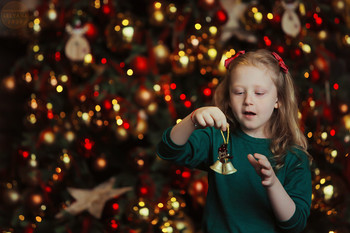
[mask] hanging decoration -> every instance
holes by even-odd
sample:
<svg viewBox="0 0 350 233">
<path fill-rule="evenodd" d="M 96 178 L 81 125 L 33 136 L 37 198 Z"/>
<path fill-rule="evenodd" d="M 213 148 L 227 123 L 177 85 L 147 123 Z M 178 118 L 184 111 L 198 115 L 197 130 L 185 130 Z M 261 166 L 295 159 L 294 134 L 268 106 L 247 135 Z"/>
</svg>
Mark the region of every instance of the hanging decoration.
<svg viewBox="0 0 350 233">
<path fill-rule="evenodd" d="M 285 33 L 286 34 L 292 37 L 295 37 L 300 33 L 301 27 L 300 19 L 299 18 L 295 11 L 298 6 L 299 2 L 298 0 L 295 1 L 290 3 L 285 1 L 282 1 L 282 6 L 284 7 L 285 11 L 282 16 L 281 23 L 282 29 Z"/>
<path fill-rule="evenodd" d="M 90 53 L 90 46 L 88 41 L 84 36 L 84 34 L 88 31 L 88 27 L 77 28 L 73 28 L 69 23 L 66 27 L 66 30 L 70 37 L 67 42 L 65 48 L 65 53 L 68 59 L 69 59 L 74 62 L 77 62 L 84 61 L 86 55 Z"/>
</svg>

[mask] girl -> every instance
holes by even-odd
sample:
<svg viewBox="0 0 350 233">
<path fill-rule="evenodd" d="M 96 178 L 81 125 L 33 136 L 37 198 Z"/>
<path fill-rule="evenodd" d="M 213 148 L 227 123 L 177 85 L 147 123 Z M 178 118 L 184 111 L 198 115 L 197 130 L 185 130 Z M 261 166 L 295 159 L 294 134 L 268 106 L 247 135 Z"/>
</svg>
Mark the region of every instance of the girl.
<svg viewBox="0 0 350 233">
<path fill-rule="evenodd" d="M 298 108 L 292 79 L 287 67 L 279 56 L 266 50 L 259 50 L 254 52 L 248 52 L 240 51 L 233 57 L 225 61 L 225 65 L 228 71 L 226 76 L 218 86 L 214 96 L 214 102 L 216 106 L 204 107 L 197 109 L 176 125 L 166 130 L 157 148 L 157 155 L 166 160 L 170 160 L 189 167 L 205 169 L 208 173 L 208 180 L 209 186 L 204 214 L 203 233 L 234 233 L 241 232 L 245 233 L 300 232 L 305 228 L 310 211 L 312 188 L 310 166 L 311 157 L 307 152 L 307 141 L 298 127 Z"/>
</svg>

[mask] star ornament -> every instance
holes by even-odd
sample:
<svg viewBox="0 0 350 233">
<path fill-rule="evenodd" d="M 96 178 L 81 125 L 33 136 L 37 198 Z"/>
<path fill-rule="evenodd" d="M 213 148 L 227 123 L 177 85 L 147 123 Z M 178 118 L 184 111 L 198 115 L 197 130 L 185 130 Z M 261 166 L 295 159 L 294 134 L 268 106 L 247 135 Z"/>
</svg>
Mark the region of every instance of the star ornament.
<svg viewBox="0 0 350 233">
<path fill-rule="evenodd" d="M 102 213 L 105 203 L 112 198 L 117 197 L 133 189 L 130 187 L 125 187 L 114 189 L 113 187 L 115 180 L 114 176 L 108 180 L 92 189 L 87 189 L 68 188 L 68 192 L 74 197 L 76 201 L 71 205 L 63 210 L 54 217 L 58 218 L 62 218 L 64 216 L 64 212 L 67 212 L 73 215 L 77 215 L 83 211 L 86 210 L 92 215 L 97 218 L 101 218 Z"/>
</svg>

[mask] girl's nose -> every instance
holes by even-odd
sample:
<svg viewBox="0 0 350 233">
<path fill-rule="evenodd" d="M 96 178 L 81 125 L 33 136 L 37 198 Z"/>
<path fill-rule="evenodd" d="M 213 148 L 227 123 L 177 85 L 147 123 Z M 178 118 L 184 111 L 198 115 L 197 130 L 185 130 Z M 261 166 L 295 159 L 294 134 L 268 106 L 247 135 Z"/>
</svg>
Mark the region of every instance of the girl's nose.
<svg viewBox="0 0 350 233">
<path fill-rule="evenodd" d="M 251 94 L 247 93 L 245 96 L 244 103 L 245 105 L 249 105 L 253 104 L 253 99 Z"/>
</svg>

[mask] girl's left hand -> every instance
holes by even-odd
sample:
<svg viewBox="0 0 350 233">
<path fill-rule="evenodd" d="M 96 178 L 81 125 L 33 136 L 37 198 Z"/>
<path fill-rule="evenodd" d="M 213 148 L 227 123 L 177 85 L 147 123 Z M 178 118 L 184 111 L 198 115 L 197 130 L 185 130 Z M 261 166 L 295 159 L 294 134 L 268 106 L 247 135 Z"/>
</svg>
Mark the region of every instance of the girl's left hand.
<svg viewBox="0 0 350 233">
<path fill-rule="evenodd" d="M 248 159 L 251 164 L 254 168 L 259 176 L 261 177 L 262 181 L 262 185 L 265 187 L 269 187 L 273 185 L 277 178 L 273 169 L 271 165 L 266 156 L 265 156 L 261 154 L 255 153 L 254 156 L 250 154 L 248 154 Z"/>
</svg>

